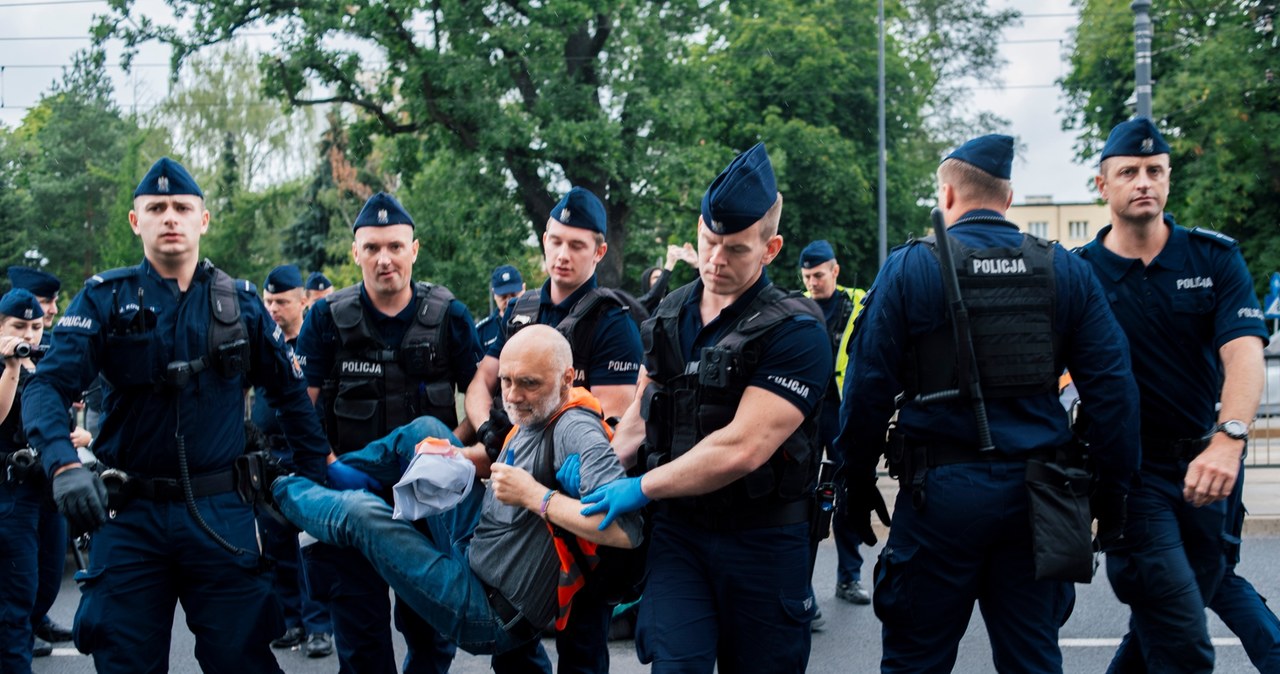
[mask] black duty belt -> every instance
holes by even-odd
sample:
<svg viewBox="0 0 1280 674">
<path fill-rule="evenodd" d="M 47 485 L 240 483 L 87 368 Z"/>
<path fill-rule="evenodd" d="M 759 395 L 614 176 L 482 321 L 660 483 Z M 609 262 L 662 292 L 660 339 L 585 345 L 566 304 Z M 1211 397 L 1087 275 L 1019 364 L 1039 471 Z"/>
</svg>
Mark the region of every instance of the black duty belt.
<svg viewBox="0 0 1280 674">
<path fill-rule="evenodd" d="M 513 640 L 519 643 L 525 643 L 539 637 L 541 632 L 498 590 L 483 583 L 486 593 L 486 597 L 491 608 L 502 623 L 504 629 Z"/>
<path fill-rule="evenodd" d="M 1162 439 L 1145 436 L 1141 437 L 1143 458 L 1168 461 L 1190 461 L 1200 454 L 1208 445 L 1212 435 L 1203 437 L 1176 439 Z"/>
<path fill-rule="evenodd" d="M 131 475 L 127 486 L 132 496 L 143 499 L 163 501 L 181 501 L 185 499 L 180 479 L 174 478 L 145 478 Z M 236 487 L 233 471 L 229 469 L 218 472 L 192 476 L 190 480 L 193 497 L 200 498 L 234 491 Z"/>
<path fill-rule="evenodd" d="M 659 501 L 658 505 L 660 509 L 683 522 L 714 531 L 731 531 L 782 526 L 810 521 L 811 501 L 807 499 L 794 501 L 732 510 L 701 508 L 694 505 Z"/>
<path fill-rule="evenodd" d="M 929 468 L 964 463 L 991 462 L 1005 462 L 1024 461 L 1035 459 L 1050 461 L 1056 460 L 1059 452 L 1055 449 L 1039 449 L 1012 455 L 997 451 L 988 451 L 984 452 L 975 447 L 954 445 L 930 445 L 922 447 Z"/>
</svg>

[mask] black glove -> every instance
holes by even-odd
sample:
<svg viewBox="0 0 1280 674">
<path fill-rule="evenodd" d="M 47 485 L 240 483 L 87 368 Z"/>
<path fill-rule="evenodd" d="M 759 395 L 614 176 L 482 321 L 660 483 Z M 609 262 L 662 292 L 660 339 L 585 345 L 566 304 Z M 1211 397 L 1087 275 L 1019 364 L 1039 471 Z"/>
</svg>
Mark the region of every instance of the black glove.
<svg viewBox="0 0 1280 674">
<path fill-rule="evenodd" d="M 101 527 L 107 519 L 106 505 L 107 495 L 105 486 L 97 475 L 82 467 L 75 467 L 59 473 L 53 480 L 52 492 L 59 511 L 66 517 L 74 533 L 91 533 Z"/>
<path fill-rule="evenodd" d="M 496 402 L 491 408 L 489 419 L 477 429 L 477 438 L 484 446 L 491 462 L 496 461 L 498 456 L 513 425 L 501 404 Z"/>
<path fill-rule="evenodd" d="M 890 526 L 891 521 L 886 504 L 875 483 L 874 475 L 870 480 L 860 480 L 851 486 L 846 483 L 842 523 L 867 546 L 873 546 L 879 541 L 873 529 L 870 516 L 873 511 L 877 515 L 884 526 Z"/>
<path fill-rule="evenodd" d="M 1090 498 L 1090 505 L 1091 513 L 1097 521 L 1097 532 L 1094 544 L 1095 550 L 1106 551 L 1115 547 L 1124 537 L 1124 532 L 1127 521 L 1127 493 L 1117 491 L 1105 488 L 1099 488 Z"/>
</svg>

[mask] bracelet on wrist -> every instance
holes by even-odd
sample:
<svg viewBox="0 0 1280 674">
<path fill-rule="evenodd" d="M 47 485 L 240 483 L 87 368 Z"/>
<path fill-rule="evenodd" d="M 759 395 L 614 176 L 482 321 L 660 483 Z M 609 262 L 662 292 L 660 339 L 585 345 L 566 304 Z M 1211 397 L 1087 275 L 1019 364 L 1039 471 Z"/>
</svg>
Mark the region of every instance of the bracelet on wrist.
<svg viewBox="0 0 1280 674">
<path fill-rule="evenodd" d="M 551 500 L 558 492 L 553 489 L 549 489 L 541 500 L 540 515 L 544 520 L 548 520 L 548 507 Z"/>
</svg>

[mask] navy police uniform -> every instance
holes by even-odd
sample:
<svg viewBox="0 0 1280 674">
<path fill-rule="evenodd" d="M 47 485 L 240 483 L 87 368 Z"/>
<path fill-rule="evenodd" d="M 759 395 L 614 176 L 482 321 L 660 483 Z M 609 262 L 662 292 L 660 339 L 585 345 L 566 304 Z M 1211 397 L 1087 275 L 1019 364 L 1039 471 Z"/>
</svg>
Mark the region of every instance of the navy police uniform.
<svg viewBox="0 0 1280 674">
<path fill-rule="evenodd" d="M 1063 664 L 1056 636 L 1074 604 L 1074 589 L 1069 583 L 1035 579 L 1026 479 L 1028 458 L 1072 447 L 1073 440 L 1067 417 L 1056 396 L 1057 375 L 1068 366 L 1095 421 L 1094 452 L 1101 462 L 1102 488 L 1123 494 L 1138 465 L 1136 395 L 1125 340 L 1089 267 L 1058 246 L 1023 235 L 997 211 L 976 209 L 961 215 L 949 230 L 953 247 L 966 246 L 969 262 L 995 255 L 995 262 L 972 265 L 978 282 L 1010 287 L 1020 276 L 1028 286 L 1015 294 L 1039 298 L 1020 320 L 1028 335 L 1011 335 L 1015 347 L 1035 340 L 1042 347 L 1020 355 L 1038 363 L 1032 389 L 1003 394 L 987 377 L 1002 375 L 1013 359 L 1003 355 L 981 373 L 994 450 L 981 454 L 973 407 L 967 400 L 921 403 L 914 394 L 932 391 L 931 375 L 954 370 L 954 344 L 939 262 L 930 246 L 915 240 L 892 251 L 869 293 L 855 326 L 841 412 L 842 432 L 838 441 L 856 475 L 874 475 L 898 394 L 906 392 L 896 420 L 904 454 L 918 457 L 912 475 L 903 475 L 889 538 L 876 566 L 873 605 L 883 625 L 882 671 L 950 671 L 975 601 L 983 614 L 999 671 L 1060 672 Z M 1010 136 L 985 136 L 966 143 L 946 158 L 971 164 L 996 178 L 1007 180 L 1014 149 Z M 978 342 L 979 363 L 990 356 Z M 944 375 L 944 386 L 955 388 L 955 380 Z"/>
<path fill-rule="evenodd" d="M 1218 605 L 1246 611 L 1231 622 L 1272 629 L 1253 635 L 1250 656 L 1275 650 L 1276 620 L 1245 580 L 1236 578 L 1220 588 L 1228 562 L 1224 552 L 1224 528 L 1239 530 L 1226 517 L 1236 497 L 1195 508 L 1183 499 L 1183 483 L 1188 463 L 1203 449 L 1214 432 L 1224 373 L 1218 349 L 1236 338 L 1256 336 L 1266 342 L 1267 332 L 1247 268 L 1234 240 L 1215 232 L 1181 227 L 1167 214 L 1163 217 L 1170 234 L 1164 247 L 1149 265 L 1111 253 L 1103 244 L 1112 227 L 1103 228 L 1094 240 L 1079 250 L 1079 255 L 1092 264 L 1130 344 L 1141 399 L 1142 481 L 1130 496 L 1124 547 L 1107 554 L 1107 572 L 1116 596 L 1131 607 L 1130 629 L 1112 662 L 1111 671 L 1212 671 L 1214 659 L 1203 609 L 1224 589 L 1231 593 Z M 1169 147 L 1151 121 L 1142 118 L 1119 124 L 1109 136 L 1102 157 L 1167 155 Z"/>
<path fill-rule="evenodd" d="M 128 473 L 133 501 L 113 504 L 116 513 L 95 533 L 88 567 L 76 576 L 83 592 L 74 627 L 77 648 L 93 655 L 98 672 L 154 672 L 167 670 L 174 602 L 182 601 L 188 625 L 196 637 L 195 657 L 207 671 L 280 671 L 267 644 L 282 629 L 256 542 L 253 509 L 236 491 L 233 465 L 244 449 L 242 378 L 263 389 L 282 421 L 299 474 L 324 481 L 324 439 L 299 373 L 292 364 L 280 333 L 247 282 L 232 282 L 206 262 L 198 265 L 185 292 L 145 260 L 138 266 L 105 272 L 90 278 L 60 319 L 52 347 L 24 393 L 24 426 L 49 475 L 79 461 L 70 443 L 66 408 L 102 371 L 109 384 L 102 430 L 94 446 L 100 464 Z M 165 157 L 154 165 L 134 194 L 203 195 L 180 165 Z M 233 326 L 234 308 L 238 308 L 241 337 L 211 345 L 211 321 Z M 81 468 L 72 467 L 52 479 L 56 498 L 60 484 L 88 483 Z M 92 503 L 90 486 L 77 521 L 92 526 L 103 505 Z"/>
<path fill-rule="evenodd" d="M 7 414 L 0 422 L 0 558 L 0 568 L 4 568 L 4 582 L 0 584 L 0 672 L 29 673 L 31 669 L 33 635 L 31 618 L 37 599 L 40 545 L 39 524 L 48 487 L 42 471 L 36 466 L 25 470 L 21 467 L 31 462 L 28 453 L 14 454 L 29 449 L 21 424 L 21 395 L 32 373 L 18 364 L 16 368 L 0 367 L 6 379 L 16 374 Z M 30 320 L 43 318 L 44 313 L 35 296 L 26 290 L 17 288 L 0 297 L 0 316 Z M 7 381 L 2 385 L 6 388 L 11 384 Z"/>
<path fill-rule="evenodd" d="M 397 316 L 384 315 L 373 306 L 362 282 L 320 300 L 312 306 L 298 339 L 297 349 L 308 386 L 320 389 L 319 409 L 323 410 L 331 449 L 339 456 L 358 449 L 422 415 L 435 416 L 449 426 L 456 425 L 455 392 L 469 384 L 481 355 L 471 315 L 444 287 L 414 283 L 414 298 Z M 304 549 L 307 578 L 314 597 L 329 602 L 341 672 L 392 674 L 396 668 L 388 616 L 392 612 L 386 583 L 359 551 L 316 544 Z M 409 644 L 403 672 L 446 672 L 457 649 L 399 598 L 394 607 L 394 623 Z M 380 192 L 369 198 L 353 225 L 353 231 L 361 227 L 414 223 L 394 197 Z M 425 329 L 428 341 L 417 341 Z"/>
<path fill-rule="evenodd" d="M 653 383 L 644 392 L 645 443 L 640 451 L 641 468 L 653 469 L 679 457 L 734 420 L 745 391 L 753 386 L 778 396 L 804 413 L 805 421 L 754 471 L 719 489 L 701 495 L 655 501 L 649 556 L 649 578 L 637 621 L 636 646 L 641 662 L 653 663 L 653 672 L 801 672 L 807 667 L 815 605 L 810 585 L 810 520 L 821 450 L 814 419 L 832 373 L 832 354 L 820 311 L 810 300 L 776 288 L 762 268 L 758 280 L 705 325 L 699 307 L 705 288 L 701 279 L 669 293 L 645 326 L 645 369 Z M 703 201 L 702 223 L 720 235 L 737 233 L 760 221 L 778 199 L 776 181 L 763 143 L 739 155 L 711 185 Z"/>
</svg>

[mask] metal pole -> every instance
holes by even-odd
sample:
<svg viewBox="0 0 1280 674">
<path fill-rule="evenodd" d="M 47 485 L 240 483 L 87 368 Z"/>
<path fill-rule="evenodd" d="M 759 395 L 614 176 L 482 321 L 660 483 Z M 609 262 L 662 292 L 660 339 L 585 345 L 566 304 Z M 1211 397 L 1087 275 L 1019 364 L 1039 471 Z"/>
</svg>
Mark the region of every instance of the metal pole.
<svg viewBox="0 0 1280 674">
<path fill-rule="evenodd" d="M 1136 113 L 1137 117 L 1152 118 L 1151 50 L 1152 36 L 1152 28 L 1149 12 L 1152 0 L 1133 0 L 1130 6 L 1135 15 L 1135 85 Z"/>
<path fill-rule="evenodd" d="M 886 145 L 885 82 L 885 55 L 884 0 L 879 0 L 878 5 L 878 128 L 879 144 L 878 153 L 879 157 L 878 166 L 878 222 L 879 244 L 879 265 L 883 266 L 887 257 Z"/>
</svg>

